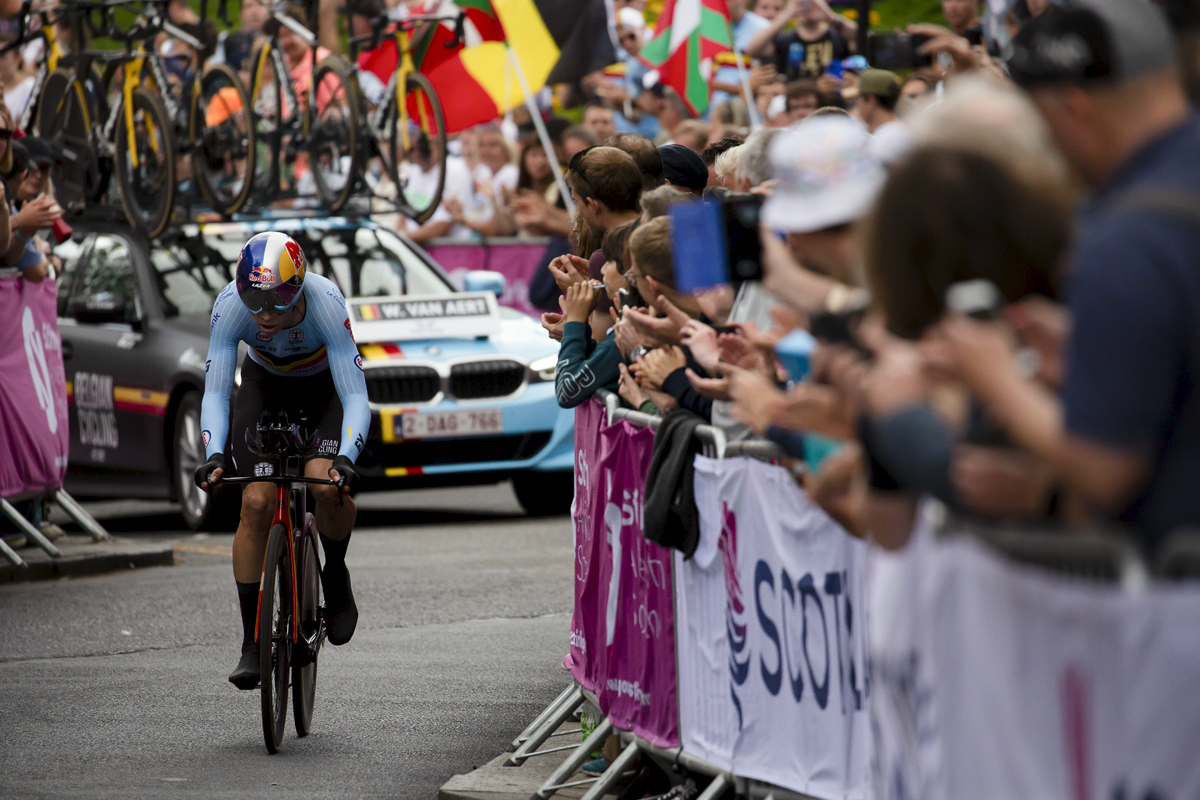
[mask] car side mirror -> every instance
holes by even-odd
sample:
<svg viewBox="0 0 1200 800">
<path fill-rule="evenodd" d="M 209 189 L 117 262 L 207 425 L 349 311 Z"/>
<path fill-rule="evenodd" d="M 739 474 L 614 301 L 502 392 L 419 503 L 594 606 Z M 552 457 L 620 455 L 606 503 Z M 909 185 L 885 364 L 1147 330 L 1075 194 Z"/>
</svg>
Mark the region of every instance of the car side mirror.
<svg viewBox="0 0 1200 800">
<path fill-rule="evenodd" d="M 504 275 L 498 272 L 485 270 L 475 270 L 467 272 L 464 278 L 464 291 L 473 292 L 490 291 L 498 298 L 502 296 L 506 287 L 506 279 Z"/>
<path fill-rule="evenodd" d="M 85 297 L 73 298 L 68 305 L 68 314 L 80 322 L 96 324 L 113 323 L 128 323 L 127 313 L 128 307 L 126 299 L 122 296 L 107 291 L 94 293 Z"/>
</svg>

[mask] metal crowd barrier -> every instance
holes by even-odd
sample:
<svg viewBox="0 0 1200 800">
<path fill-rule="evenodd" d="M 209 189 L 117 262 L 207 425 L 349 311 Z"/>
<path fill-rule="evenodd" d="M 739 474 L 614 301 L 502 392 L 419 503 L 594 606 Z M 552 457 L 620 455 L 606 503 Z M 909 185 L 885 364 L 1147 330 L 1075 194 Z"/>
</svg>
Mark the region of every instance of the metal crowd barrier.
<svg viewBox="0 0 1200 800">
<path fill-rule="evenodd" d="M 13 506 L 10 502 L 35 498 L 39 494 L 25 494 L 6 498 L 0 498 L 0 512 L 28 537 L 52 558 L 62 558 L 62 552 L 22 515 Z M 60 488 L 50 493 L 50 499 L 54 502 L 95 541 L 107 541 L 111 538 L 106 530 L 64 490 Z M 0 553 L 17 568 L 25 568 L 28 564 L 11 548 L 0 539 Z"/>
<path fill-rule="evenodd" d="M 669 773 L 677 765 L 713 779 L 696 800 L 715 800 L 732 786 L 740 786 L 739 792 L 760 798 L 771 797 L 781 800 L 810 800 L 807 796 L 762 783 L 739 778 L 678 748 L 662 749 L 626 731 L 618 731 L 607 717 L 577 746 L 538 750 L 586 701 L 598 707 L 597 699 L 573 682 L 509 746 L 513 752 L 505 766 L 518 766 L 531 757 L 571 750 L 570 755 L 561 763 L 532 796 L 530 800 L 550 800 L 560 789 L 591 784 L 581 800 L 598 800 L 613 788 L 640 755 L 653 759 Z M 699 425 L 694 434 L 704 444 L 704 454 L 717 459 L 742 455 L 765 459 L 778 458 L 784 454 L 776 444 L 763 440 L 729 441 L 722 429 L 709 425 Z M 635 426 L 657 430 L 663 418 L 624 407 L 618 394 L 601 389 L 595 395 L 605 404 L 608 424 L 622 419 Z M 568 780 L 614 732 L 620 735 L 624 747 L 602 776 L 573 781 Z M 572 730 L 558 733 L 565 734 L 580 732 Z"/>
<path fill-rule="evenodd" d="M 736 776 L 677 748 L 662 749 L 626 731 L 617 731 L 607 717 L 579 746 L 537 750 L 587 700 L 597 706 L 595 698 L 574 683 L 535 719 L 509 747 L 515 751 L 506 764 L 516 766 L 533 756 L 571 750 L 570 754 L 530 799 L 547 800 L 564 788 L 591 784 L 581 800 L 598 800 L 618 783 L 639 754 L 655 760 L 669 775 L 674 765 L 713 779 L 696 800 L 715 800 L 732 786 L 738 795 L 756 800 L 814 800 L 810 796 L 759 781 Z M 1131 591 L 1144 587 L 1152 575 L 1147 560 L 1129 535 L 1113 530 L 1072 531 L 983 525 L 950 514 L 935 501 L 927 507 L 935 528 L 945 535 L 969 535 L 978 537 L 1009 559 L 1069 577 L 1118 584 Z M 1200 532 L 1175 533 L 1160 549 L 1153 571 L 1154 576 L 1169 579 L 1200 579 Z M 722 430 L 710 425 L 699 425 L 694 434 L 703 442 L 705 454 L 715 458 L 746 456 L 769 460 L 784 455 L 775 443 L 758 439 L 730 441 Z M 567 781 L 614 731 L 619 734 L 624 747 L 601 777 Z M 609 424 L 622 419 L 635 426 L 657 429 L 663 418 L 623 407 L 619 395 L 602 389 L 595 394 L 605 405 Z"/>
</svg>

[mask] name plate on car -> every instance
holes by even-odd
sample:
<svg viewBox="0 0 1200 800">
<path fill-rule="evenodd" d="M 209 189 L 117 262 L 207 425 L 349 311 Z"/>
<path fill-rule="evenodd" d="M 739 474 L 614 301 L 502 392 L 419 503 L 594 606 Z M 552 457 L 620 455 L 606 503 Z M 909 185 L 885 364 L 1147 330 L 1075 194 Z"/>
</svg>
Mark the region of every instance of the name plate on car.
<svg viewBox="0 0 1200 800">
<path fill-rule="evenodd" d="M 473 338 L 497 333 L 501 327 L 500 311 L 494 295 L 490 292 L 461 292 L 447 295 L 354 298 L 347 301 L 351 328 L 357 343 L 438 338 Z"/>
</svg>

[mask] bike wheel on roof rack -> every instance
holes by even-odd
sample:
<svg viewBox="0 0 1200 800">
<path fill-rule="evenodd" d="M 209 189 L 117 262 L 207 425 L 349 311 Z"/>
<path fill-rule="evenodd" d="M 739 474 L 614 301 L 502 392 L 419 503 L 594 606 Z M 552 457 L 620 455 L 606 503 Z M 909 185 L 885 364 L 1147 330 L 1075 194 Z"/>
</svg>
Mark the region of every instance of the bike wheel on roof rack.
<svg viewBox="0 0 1200 800">
<path fill-rule="evenodd" d="M 392 179 L 397 187 L 397 199 L 401 212 L 419 224 L 426 222 L 440 205 L 446 178 L 447 142 L 444 114 L 437 94 L 428 78 L 420 73 L 410 73 L 406 80 L 404 98 L 406 114 L 403 128 L 400 113 L 392 113 L 385 123 L 388 146 L 396 155 L 392 162 Z"/>
<path fill-rule="evenodd" d="M 323 59 L 314 70 L 306 102 L 307 166 L 312 176 L 318 195 L 331 211 L 339 211 L 345 206 L 358 184 L 361 162 L 358 145 L 360 100 L 356 83 L 351 79 L 345 60 L 335 55 Z"/>
<path fill-rule="evenodd" d="M 124 111 L 119 116 L 116 134 L 116 154 L 115 163 L 122 204 L 130 224 L 149 238 L 156 237 L 165 229 L 173 209 L 176 189 L 176 166 L 171 124 L 158 97 L 144 88 L 137 88 L 132 93 L 133 128 L 131 136 Z"/>
<path fill-rule="evenodd" d="M 214 210 L 226 217 L 231 216 L 243 207 L 251 193 L 255 171 L 255 135 L 249 96 L 239 77 L 227 64 L 215 64 L 205 69 L 192 100 L 189 137 L 192 143 L 192 165 L 197 184 L 204 198 Z"/>
</svg>

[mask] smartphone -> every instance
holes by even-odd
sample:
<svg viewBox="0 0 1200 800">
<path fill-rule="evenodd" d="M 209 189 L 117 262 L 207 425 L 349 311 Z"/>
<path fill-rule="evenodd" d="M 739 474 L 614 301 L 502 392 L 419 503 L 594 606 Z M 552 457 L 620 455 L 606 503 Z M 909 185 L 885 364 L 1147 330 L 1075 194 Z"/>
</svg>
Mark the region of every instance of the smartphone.
<svg viewBox="0 0 1200 800">
<path fill-rule="evenodd" d="M 892 33 L 871 34 L 868 40 L 867 60 L 875 68 L 889 70 L 909 70 L 933 65 L 932 55 L 919 53 L 919 48 L 929 40 L 929 36 L 921 34 Z"/>
<path fill-rule="evenodd" d="M 986 279 L 976 279 L 952 284 L 947 290 L 945 297 L 945 306 L 952 311 L 982 321 L 995 321 L 1001 318 L 1002 312 L 1007 303 L 1005 297 L 994 283 Z"/>
<path fill-rule="evenodd" d="M 676 286 L 681 292 L 690 293 L 735 281 L 760 280 L 762 276 L 759 219 L 763 198 L 756 195 L 738 194 L 715 200 L 709 199 L 698 203 L 676 204 L 670 210 L 672 221 L 672 246 Z"/>
</svg>

